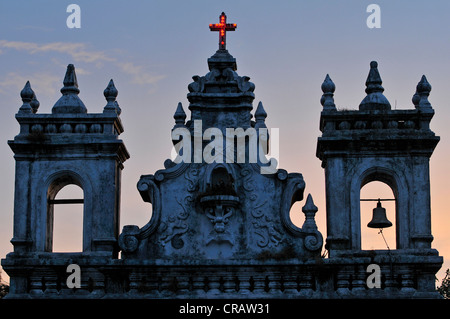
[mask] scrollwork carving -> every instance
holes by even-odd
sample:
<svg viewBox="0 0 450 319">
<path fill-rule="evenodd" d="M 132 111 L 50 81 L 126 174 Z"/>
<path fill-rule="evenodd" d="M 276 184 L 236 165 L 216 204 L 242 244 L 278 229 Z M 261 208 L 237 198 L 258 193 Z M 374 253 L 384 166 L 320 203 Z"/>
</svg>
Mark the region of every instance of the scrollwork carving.
<svg viewBox="0 0 450 319">
<path fill-rule="evenodd" d="M 253 192 L 254 191 L 252 175 L 252 171 L 251 167 L 247 167 L 246 165 L 241 171 L 241 176 L 243 176 L 244 177 L 242 185 L 245 191 L 249 192 Z"/>
<path fill-rule="evenodd" d="M 194 167 L 190 169 L 185 172 L 184 177 L 188 182 L 187 190 L 190 192 L 194 192 L 198 190 L 199 188 L 198 179 L 203 175 L 205 168 L 205 166 L 200 166 L 198 167 Z"/>
<path fill-rule="evenodd" d="M 186 233 L 189 229 L 189 227 L 185 221 L 186 221 L 189 216 L 188 212 L 182 203 L 177 199 L 175 199 L 176 201 L 182 209 L 176 213 L 170 215 L 165 222 L 162 222 L 159 231 L 162 234 L 160 238 L 160 242 L 162 246 L 165 246 L 169 241 L 174 249 L 179 249 L 184 246 L 184 242 L 181 236 Z M 188 200 L 186 196 L 184 201 Z"/>
<path fill-rule="evenodd" d="M 118 243 L 123 252 L 127 253 L 131 253 L 137 250 L 139 243 L 137 236 L 139 232 L 139 230 L 138 226 L 132 225 L 125 225 L 122 232 L 119 238 Z"/>
<path fill-rule="evenodd" d="M 275 227 L 275 223 L 268 216 L 264 215 L 264 217 L 256 221 L 252 221 L 255 228 L 255 234 L 259 235 L 261 239 L 257 241 L 257 245 L 262 248 L 269 246 L 277 246 L 282 240 L 282 235 L 280 231 Z"/>
<path fill-rule="evenodd" d="M 267 199 L 260 203 L 255 203 L 251 211 L 251 215 L 254 219 L 252 223 L 254 228 L 254 232 L 259 238 L 257 245 L 262 248 L 269 246 L 277 246 L 282 240 L 282 233 L 278 230 L 273 221 L 270 217 L 266 215 L 263 207 L 267 204 L 268 200 Z M 249 196 L 252 201 L 257 201 L 257 195 L 252 192 Z"/>
<path fill-rule="evenodd" d="M 322 247 L 323 243 L 323 238 L 321 233 L 317 231 L 313 233 L 307 234 L 304 240 L 304 245 L 307 250 L 312 251 L 316 251 L 320 249 Z"/>
<path fill-rule="evenodd" d="M 159 188 L 154 181 L 154 175 L 148 175 L 146 176 L 142 176 L 138 184 L 138 189 L 144 201 L 152 203 L 152 216 L 149 222 L 145 226 L 141 228 L 138 235 L 138 239 L 143 239 L 149 237 L 156 229 L 159 225 L 161 214 L 161 201 L 160 192 Z"/>
<path fill-rule="evenodd" d="M 262 208 L 267 202 L 267 200 L 265 200 L 262 204 L 256 205 L 254 207 L 251 212 L 251 215 L 255 218 L 259 219 L 260 218 L 264 215 L 264 212 Z M 256 200 L 257 196 L 256 194 L 251 194 L 255 197 L 252 198 L 256 198 L 253 200 Z"/>
</svg>

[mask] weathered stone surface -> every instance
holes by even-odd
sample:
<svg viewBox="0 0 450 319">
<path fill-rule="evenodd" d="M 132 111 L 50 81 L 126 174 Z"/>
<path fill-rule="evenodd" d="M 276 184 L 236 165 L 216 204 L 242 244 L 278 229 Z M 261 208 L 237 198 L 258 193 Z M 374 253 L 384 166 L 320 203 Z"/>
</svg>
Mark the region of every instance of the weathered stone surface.
<svg viewBox="0 0 450 319">
<path fill-rule="evenodd" d="M 376 93 L 377 97 L 365 98 L 358 111 L 339 111 L 324 107 L 321 114 L 320 125 L 322 136 L 318 139 L 316 156 L 322 161 L 322 166 L 325 170 L 327 213 L 327 234 L 326 245 L 332 261 L 336 257 L 361 255 L 360 193 L 363 186 L 372 181 L 379 181 L 385 183 L 392 189 L 396 202 L 396 245 L 395 258 L 390 261 L 396 265 L 402 259 L 408 260 L 402 271 L 404 278 L 414 277 L 413 267 L 425 267 L 432 272 L 438 270 L 442 262 L 436 251 L 432 249 L 430 194 L 429 159 L 439 141 L 439 137 L 430 130 L 429 125 L 434 113 L 427 99 L 431 87 L 424 76 L 418 85 L 413 100 L 416 109 L 391 110 L 388 102 L 382 94 L 381 81 L 376 62 L 372 62 L 367 84 L 367 97 Z M 430 289 L 435 286 L 433 277 L 430 272 L 427 276 L 413 279 L 415 283 L 419 282 Z M 373 256 L 387 256 L 385 251 L 373 251 Z M 406 291 L 413 288 L 409 280 L 405 279 Z M 426 266 L 429 262 L 428 255 L 436 256 L 433 263 Z M 421 289 L 416 285 L 414 289 Z"/>
<path fill-rule="evenodd" d="M 120 119 L 116 113 L 95 114 L 81 113 L 79 109 L 65 108 L 64 112 L 57 111 L 50 114 L 38 114 L 34 112 L 24 112 L 23 105 L 15 116 L 20 125 L 20 133 L 8 143 L 15 155 L 16 163 L 16 184 L 14 208 L 14 236 L 12 241 L 15 253 L 52 252 L 53 224 L 53 205 L 49 202 L 54 199 L 59 190 L 69 184 L 75 184 L 81 187 L 84 193 L 83 234 L 83 252 L 108 251 L 112 257 L 117 251 L 119 207 L 120 176 L 124 161 L 130 156 L 118 136 L 123 130 Z M 64 82 L 63 96 L 74 95 L 73 91 L 77 86 L 74 65 L 69 65 Z M 22 93 L 25 104 L 35 96 L 28 83 Z M 85 105 L 80 101 L 76 105 Z M 96 125 L 99 129 L 91 129 Z M 58 107 L 63 104 L 57 102 Z"/>
<path fill-rule="evenodd" d="M 415 109 L 393 110 L 384 96 L 376 61 L 372 62 L 367 82 L 367 95 L 357 111 L 338 111 L 334 101 L 335 86 L 328 74 L 322 86 L 321 136 L 318 140 L 317 154 L 325 170 L 327 231 L 326 246 L 328 258 L 321 256 L 323 240 L 315 221 L 318 210 L 309 194 L 302 209 L 305 219 L 302 227 L 295 226 L 290 219 L 291 205 L 304 199 L 305 181 L 300 173 L 287 173 L 284 169 L 270 170 L 272 163 L 266 159 L 269 136 L 258 134 L 265 131 L 267 113 L 261 102 L 252 116 L 255 85 L 247 77 L 237 75 L 236 60 L 223 48 L 208 59 L 209 73 L 204 76 L 194 76 L 188 94 L 190 117 L 189 121 L 180 102 L 175 109 L 172 139 L 178 152 L 182 141 L 184 145 L 177 159 L 164 161 L 164 168 L 151 175 L 142 175 L 136 186 L 143 200 L 152 204 L 151 218 L 145 226 L 127 225 L 119 232 L 121 170 L 129 155 L 119 136 L 123 131 L 117 97 L 118 92 L 111 80 L 104 92 L 107 103 L 101 114 L 89 114 L 78 96 L 79 92 L 74 67 L 69 65 L 64 82 L 63 95 L 50 114 L 37 114 L 39 103 L 28 81 L 21 93 L 22 105 L 16 115 L 21 131 L 9 144 L 15 155 L 16 165 L 13 251 L 1 262 L 10 279 L 10 298 L 370 298 L 439 298 L 434 286 L 434 275 L 442 265 L 442 257 L 432 248 L 429 172 L 429 159 L 440 139 L 428 127 L 434 112 L 428 100 L 431 86 L 423 76 L 412 99 Z M 396 200 L 397 248 L 390 250 L 361 251 L 360 190 L 365 184 L 376 179 L 392 187 Z M 76 253 L 52 253 L 53 200 L 59 190 L 67 184 L 78 184 L 84 191 L 83 251 Z M 68 264 L 78 264 L 81 270 L 81 288 L 71 289 L 66 286 Z M 368 266 L 374 264 L 381 269 L 381 287 L 369 289 L 366 283 Z M 241 129 L 241 134 L 214 144 L 214 162 L 204 157 L 212 139 L 227 135 L 229 129 Z M 237 144 L 227 145 L 227 141 L 241 140 L 246 148 L 239 156 Z"/>
<path fill-rule="evenodd" d="M 135 227 L 125 226 L 120 241 L 124 259 L 149 259 L 182 260 L 188 263 L 204 260 L 256 260 L 272 258 L 283 259 L 306 259 L 320 256 L 322 237 L 319 231 L 313 227 L 315 212 L 308 220 L 308 227 L 304 229 L 295 226 L 290 219 L 290 208 L 294 202 L 302 200 L 305 184 L 301 174 L 287 172 L 281 169 L 271 174 L 261 174 L 262 162 L 250 162 L 250 138 L 245 143 L 246 157 L 243 163 L 227 162 L 227 152 L 236 153 L 236 148 L 225 148 L 218 162 L 208 163 L 203 160 L 196 164 L 194 153 L 188 162 L 175 163 L 169 160 L 165 164 L 166 168 L 151 175 L 142 176 L 137 186 L 144 201 L 152 202 L 153 212 L 150 222 L 137 231 Z M 195 120 L 202 120 L 199 133 L 203 134 L 212 127 L 227 136 L 227 129 L 265 129 L 264 119 L 268 116 L 260 102 L 255 113 L 256 122 L 251 120 L 251 115 L 254 85 L 236 73 L 235 59 L 226 51 L 220 50 L 208 60 L 210 71 L 205 77 L 194 77 L 194 82 L 190 84 L 188 97 L 190 101 L 191 119 L 184 124 L 186 116 L 180 103 L 175 113 L 175 129 L 183 127 L 191 133 L 192 139 L 187 142 L 195 147 Z M 206 144 L 200 144 L 202 154 Z"/>
</svg>

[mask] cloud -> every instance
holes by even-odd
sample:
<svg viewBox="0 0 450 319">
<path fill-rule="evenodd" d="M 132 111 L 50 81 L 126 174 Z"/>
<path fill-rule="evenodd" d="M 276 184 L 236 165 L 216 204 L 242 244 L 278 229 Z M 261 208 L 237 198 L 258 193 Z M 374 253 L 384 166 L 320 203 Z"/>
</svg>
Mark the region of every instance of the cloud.
<svg viewBox="0 0 450 319">
<path fill-rule="evenodd" d="M 131 75 L 133 79 L 133 83 L 140 84 L 155 84 L 160 80 L 166 77 L 164 76 L 166 75 L 153 75 L 149 73 L 145 72 L 144 67 L 140 65 L 135 65 L 134 63 L 130 62 L 126 62 L 122 63 L 118 62 L 117 65 L 124 73 Z"/>
<path fill-rule="evenodd" d="M 61 81 L 62 82 L 61 78 L 53 74 L 47 73 L 37 73 L 26 76 L 19 74 L 15 72 L 10 72 L 2 77 L 0 80 L 0 93 L 13 92 L 17 92 L 17 96 L 20 98 L 19 94 L 22 89 L 27 81 L 29 80 L 32 88 L 38 96 L 37 97 L 39 100 L 39 96 L 44 96 L 51 97 L 55 95 L 55 91 L 56 93 L 62 85 Z"/>
<path fill-rule="evenodd" d="M 0 40 L 0 49 L 12 49 L 20 51 L 25 51 L 31 54 L 51 52 L 61 53 L 69 55 L 76 62 L 84 62 L 88 63 L 103 62 L 111 62 L 116 60 L 115 58 L 107 56 L 103 51 L 90 51 L 85 43 L 77 43 L 55 42 L 40 44 L 32 42 L 12 41 Z"/>
<path fill-rule="evenodd" d="M 165 77 L 165 75 L 158 75 L 152 74 L 146 70 L 145 66 L 136 64 L 132 62 L 122 62 L 116 57 L 111 56 L 102 51 L 91 50 L 86 43 L 77 43 L 55 42 L 45 43 L 41 44 L 33 42 L 14 41 L 0 40 L 0 54 L 4 53 L 7 50 L 14 50 L 27 52 L 27 53 L 32 55 L 42 53 L 57 53 L 69 55 L 74 62 L 93 63 L 98 67 L 102 67 L 104 63 L 108 63 L 112 64 L 126 74 L 130 76 L 133 83 L 141 85 L 153 85 Z M 90 73 L 85 69 L 81 69 L 77 66 L 77 72 Z M 0 88 L 5 85 L 6 82 L 0 82 Z M 52 58 L 51 61 L 56 62 L 55 58 Z"/>
</svg>

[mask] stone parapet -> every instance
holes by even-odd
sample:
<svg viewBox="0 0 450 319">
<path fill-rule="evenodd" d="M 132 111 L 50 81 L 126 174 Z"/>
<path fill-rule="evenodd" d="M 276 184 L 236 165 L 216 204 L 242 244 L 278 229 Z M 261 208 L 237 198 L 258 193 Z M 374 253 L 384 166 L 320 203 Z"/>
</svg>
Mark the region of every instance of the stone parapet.
<svg viewBox="0 0 450 319">
<path fill-rule="evenodd" d="M 327 259 L 301 260 L 296 259 L 280 260 L 273 259 L 248 261 L 230 260 L 188 260 L 176 262 L 172 260 L 129 260 L 113 259 L 97 254 L 39 254 L 5 259 L 1 262 L 6 271 L 12 274 L 15 281 L 21 281 L 22 285 L 14 284 L 15 290 L 10 292 L 8 298 L 120 298 L 150 298 L 154 299 L 163 298 L 260 298 L 264 299 L 289 298 L 352 298 L 440 298 L 434 287 L 428 284 L 430 279 L 442 263 L 442 259 L 434 249 L 420 252 L 356 251 L 341 252 L 341 256 Z M 73 263 L 79 264 L 81 271 L 81 288 L 67 288 L 66 281 L 69 275 L 66 271 L 67 266 Z M 367 281 L 372 272 L 366 270 L 370 264 L 376 264 L 381 268 L 380 288 L 368 288 Z"/>
</svg>

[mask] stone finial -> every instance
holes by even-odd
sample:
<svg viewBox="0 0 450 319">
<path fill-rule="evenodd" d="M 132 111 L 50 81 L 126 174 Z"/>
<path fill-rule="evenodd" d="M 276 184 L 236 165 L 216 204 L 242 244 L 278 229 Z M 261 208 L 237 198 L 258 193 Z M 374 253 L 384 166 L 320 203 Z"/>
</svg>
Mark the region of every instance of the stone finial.
<svg viewBox="0 0 450 319">
<path fill-rule="evenodd" d="M 378 64 L 375 60 L 370 63 L 370 69 L 369 74 L 366 81 L 366 87 L 365 91 L 367 95 L 359 105 L 359 110 L 363 111 L 378 110 L 390 110 L 391 106 L 387 98 L 383 95 L 384 89 L 381 84 L 382 82 L 378 69 Z"/>
<path fill-rule="evenodd" d="M 67 69 L 63 82 L 64 87 L 60 90 L 62 94 L 70 93 L 79 94 L 80 90 L 78 88 L 78 84 L 74 66 L 73 64 L 69 64 L 67 68 Z"/>
<path fill-rule="evenodd" d="M 107 105 L 104 108 L 104 113 L 110 112 L 114 112 L 118 114 L 119 116 L 121 113 L 121 109 L 118 104 L 116 100 L 117 94 L 118 96 L 118 91 L 115 86 L 112 78 L 103 93 L 107 101 Z"/>
<path fill-rule="evenodd" d="M 418 103 L 418 108 L 421 109 L 431 109 L 432 107 L 429 101 L 428 102 L 428 97 L 430 93 L 431 89 L 431 86 L 427 80 L 427 79 L 425 75 L 423 75 L 420 81 L 417 85 L 416 89 L 418 96 L 419 94 L 420 99 Z"/>
<path fill-rule="evenodd" d="M 318 209 L 315 205 L 312 198 L 311 194 L 308 194 L 307 199 L 305 204 L 302 208 L 302 211 L 305 215 L 305 220 L 302 229 L 306 231 L 312 231 L 317 230 L 317 226 L 315 220 L 315 216 Z"/>
<path fill-rule="evenodd" d="M 87 113 L 87 110 L 84 104 L 78 96 L 79 92 L 77 79 L 74 66 L 73 64 L 69 64 L 63 81 L 64 86 L 60 90 L 63 95 L 55 104 L 52 109 L 52 113 Z"/>
<path fill-rule="evenodd" d="M 175 127 L 184 126 L 185 124 L 186 115 L 182 106 L 182 104 L 180 101 L 177 106 L 176 112 L 175 112 L 173 117 L 175 120 Z"/>
<path fill-rule="evenodd" d="M 336 110 L 336 107 L 334 101 L 334 97 L 333 99 L 335 89 L 335 85 L 329 76 L 329 74 L 327 74 L 324 81 L 321 86 L 322 92 L 323 90 L 323 94 L 320 101 L 325 111 L 326 110 Z"/>
<path fill-rule="evenodd" d="M 23 104 L 19 109 L 19 113 L 34 113 L 30 104 L 32 100 L 35 95 L 34 91 L 31 88 L 30 82 L 28 81 L 27 81 L 24 87 L 21 91 L 20 94 Z"/>
<path fill-rule="evenodd" d="M 255 119 L 256 121 L 255 128 L 266 127 L 265 122 L 267 115 L 266 111 L 264 109 L 262 102 L 260 101 L 255 112 Z"/>
<path fill-rule="evenodd" d="M 40 103 L 37 99 L 35 93 L 31 88 L 30 82 L 28 80 L 25 85 L 20 94 L 22 99 L 23 103 L 22 107 L 19 109 L 19 113 L 36 113 L 40 105 Z"/>
</svg>

